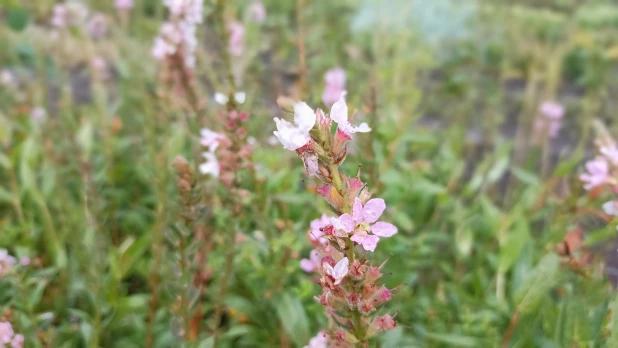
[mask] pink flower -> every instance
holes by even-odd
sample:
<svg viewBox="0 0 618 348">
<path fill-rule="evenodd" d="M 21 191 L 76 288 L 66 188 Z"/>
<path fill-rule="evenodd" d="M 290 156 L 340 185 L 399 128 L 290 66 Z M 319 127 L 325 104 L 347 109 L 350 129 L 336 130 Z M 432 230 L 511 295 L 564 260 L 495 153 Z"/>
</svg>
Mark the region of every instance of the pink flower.
<svg viewBox="0 0 618 348">
<path fill-rule="evenodd" d="M 334 227 L 349 233 L 356 231 L 350 239 L 355 242 L 361 244 L 365 250 L 374 252 L 380 237 L 390 237 L 397 233 L 397 228 L 392 224 L 380 221 L 376 221 L 379 219 L 386 207 L 383 199 L 378 198 L 369 200 L 364 206 L 359 198 L 355 196 L 352 215 L 348 214 L 343 214 L 338 218 L 333 218 L 332 221 Z M 373 235 L 368 234 L 372 231 Z"/>
<path fill-rule="evenodd" d="M 336 103 L 332 106 L 330 114 L 330 118 L 338 124 L 338 130 L 341 130 L 345 135 L 350 136 L 354 133 L 361 132 L 370 132 L 371 130 L 367 124 L 368 123 L 362 123 L 358 126 L 352 126 L 348 120 L 348 108 L 344 100 L 345 92 Z"/>
<path fill-rule="evenodd" d="M 586 162 L 586 168 L 588 172 L 580 175 L 580 180 L 585 183 L 584 188 L 587 190 L 589 190 L 605 183 L 607 179 L 609 171 L 608 163 L 602 158 L 598 158 L 591 161 Z"/>
<path fill-rule="evenodd" d="M 613 165 L 618 166 L 618 148 L 615 144 L 611 144 L 609 145 L 603 146 L 600 148 L 600 152 L 607 160 L 613 164 Z"/>
<path fill-rule="evenodd" d="M 221 134 L 206 128 L 200 130 L 201 137 L 200 144 L 208 148 L 211 152 L 216 150 L 219 144 L 219 141 L 226 137 Z"/>
<path fill-rule="evenodd" d="M 203 152 L 202 155 L 207 161 L 199 165 L 199 170 L 202 174 L 206 175 L 210 175 L 214 177 L 218 177 L 220 173 L 220 166 L 217 158 L 214 152 Z"/>
<path fill-rule="evenodd" d="M 250 5 L 249 8 L 250 16 L 252 21 L 256 23 L 263 23 L 266 17 L 266 10 L 262 2 L 258 0 L 254 0 Z"/>
<path fill-rule="evenodd" d="M 300 266 L 302 270 L 308 273 L 310 273 L 314 271 L 319 267 L 320 267 L 321 258 L 318 251 L 318 250 L 313 249 L 310 253 L 310 258 L 308 259 L 305 258 L 300 261 Z"/>
<path fill-rule="evenodd" d="M 231 55 L 237 57 L 242 55 L 244 51 L 244 47 L 245 31 L 244 26 L 240 23 L 236 21 L 233 21 L 228 24 L 229 35 L 228 50 Z"/>
<path fill-rule="evenodd" d="M 324 332 L 320 331 L 317 335 L 310 340 L 309 344 L 303 347 L 304 348 L 328 348 L 328 340 Z"/>
<path fill-rule="evenodd" d="M 20 264 L 23 266 L 27 266 L 29 265 L 31 261 L 30 257 L 26 257 L 28 256 L 25 257 L 21 257 L 20 260 Z"/>
<path fill-rule="evenodd" d="M 339 67 L 328 70 L 324 76 L 326 84 L 325 89 L 322 96 L 322 100 L 325 105 L 331 105 L 338 101 L 343 96 L 345 92 L 345 88 L 346 80 L 345 71 Z"/>
<path fill-rule="evenodd" d="M 348 269 L 349 261 L 347 257 L 342 258 L 334 267 L 327 263 L 323 263 L 323 267 L 327 275 L 328 275 L 334 279 L 334 285 L 338 285 L 348 273 Z"/>
<path fill-rule="evenodd" d="M 133 0 L 115 0 L 114 3 L 115 8 L 119 10 L 128 10 L 132 8 L 133 8 L 134 4 L 133 5 Z"/>
</svg>

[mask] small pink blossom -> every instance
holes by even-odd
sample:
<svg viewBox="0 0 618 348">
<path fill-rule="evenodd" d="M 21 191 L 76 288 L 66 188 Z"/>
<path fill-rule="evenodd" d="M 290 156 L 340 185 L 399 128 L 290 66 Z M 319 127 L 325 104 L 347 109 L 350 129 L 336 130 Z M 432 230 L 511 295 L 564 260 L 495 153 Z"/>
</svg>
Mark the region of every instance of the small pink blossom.
<svg viewBox="0 0 618 348">
<path fill-rule="evenodd" d="M 374 252 L 380 237 L 390 237 L 397 233 L 397 228 L 392 224 L 380 221 L 377 221 L 385 210 L 386 206 L 384 200 L 379 198 L 369 200 L 364 206 L 358 197 L 355 197 L 352 214 L 343 214 L 338 218 L 331 218 L 331 222 L 335 228 L 350 233 L 355 232 L 350 240 L 362 245 L 365 250 Z M 368 232 L 372 232 L 371 236 Z M 369 226 L 367 224 L 374 224 Z"/>
<path fill-rule="evenodd" d="M 100 39 L 106 34 L 108 26 L 107 19 L 103 14 L 98 13 L 89 18 L 87 24 L 87 28 L 88 32 L 93 39 Z"/>
<path fill-rule="evenodd" d="M 304 348 L 328 348 L 328 340 L 324 332 L 320 331 L 317 335 L 310 340 L 309 344 L 303 347 Z"/>
<path fill-rule="evenodd" d="M 362 123 L 358 126 L 353 126 L 348 120 L 348 108 L 344 98 L 345 92 L 338 101 L 332 106 L 330 114 L 330 118 L 338 124 L 338 129 L 348 136 L 351 136 L 351 134 L 359 132 L 370 132 L 371 128 L 366 123 Z"/>
<path fill-rule="evenodd" d="M 201 139 L 200 137 L 200 144 L 208 148 L 209 151 L 215 151 L 219 145 L 220 141 L 226 137 L 221 134 L 206 128 L 200 130 Z"/>
<path fill-rule="evenodd" d="M 23 335 L 20 334 L 16 334 L 13 338 L 11 342 L 11 348 L 22 348 L 23 346 L 24 340 L 25 340 Z"/>
<path fill-rule="evenodd" d="M 262 2 L 258 0 L 255 0 L 250 4 L 249 9 L 250 17 L 253 22 L 258 23 L 263 23 L 266 17 L 266 10 Z"/>
<path fill-rule="evenodd" d="M 606 160 L 602 158 L 598 158 L 591 161 L 586 162 L 586 168 L 588 172 L 580 175 L 580 180 L 585 183 L 584 188 L 587 190 L 589 190 L 600 185 L 604 184 L 607 180 L 609 172 L 609 168 L 608 164 Z"/>
<path fill-rule="evenodd" d="M 30 257 L 21 257 L 20 260 L 20 264 L 23 266 L 27 266 L 29 265 L 31 261 Z"/>
<path fill-rule="evenodd" d="M 546 117 L 550 119 L 559 119 L 563 117 L 564 113 L 564 108 L 561 104 L 554 102 L 545 102 L 541 104 L 540 109 L 541 113 Z"/>
<path fill-rule="evenodd" d="M 345 90 L 346 80 L 345 71 L 339 67 L 328 70 L 324 76 L 326 84 L 325 89 L 322 96 L 322 100 L 325 105 L 332 105 L 345 95 Z"/>
<path fill-rule="evenodd" d="M 5 321 L 1 321 L 3 322 L 0 322 L 0 347 L 4 347 L 6 345 L 11 344 L 11 340 L 12 341 L 15 334 L 12 326 L 11 323 Z"/>
<path fill-rule="evenodd" d="M 311 221 L 310 226 L 309 236 L 312 241 L 318 242 L 322 244 L 327 244 L 328 240 L 323 237 L 323 233 L 322 229 L 330 225 L 330 218 L 326 214 L 322 214 L 322 216 L 318 219 Z"/>
<path fill-rule="evenodd" d="M 244 52 L 245 28 L 239 21 L 233 21 L 228 24 L 229 37 L 228 48 L 230 55 L 237 57 L 242 56 Z"/>
<path fill-rule="evenodd" d="M 206 175 L 210 175 L 214 177 L 218 177 L 220 173 L 220 165 L 218 160 L 214 152 L 203 152 L 202 155 L 207 161 L 199 165 L 199 170 L 202 174 Z"/>
</svg>

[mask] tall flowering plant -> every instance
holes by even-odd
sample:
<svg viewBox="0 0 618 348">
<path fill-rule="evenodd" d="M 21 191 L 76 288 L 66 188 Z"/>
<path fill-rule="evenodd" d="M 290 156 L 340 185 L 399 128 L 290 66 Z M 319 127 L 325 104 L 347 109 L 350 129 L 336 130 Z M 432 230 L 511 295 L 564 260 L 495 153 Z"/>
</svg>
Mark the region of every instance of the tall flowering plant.
<svg viewBox="0 0 618 348">
<path fill-rule="evenodd" d="M 384 263 L 376 268 L 367 259 L 367 254 L 375 250 L 381 238 L 390 237 L 397 233 L 397 227 L 387 222 L 379 221 L 386 207 L 383 199 L 373 198 L 360 178 L 360 173 L 353 177 L 343 174 L 339 169 L 347 154 L 347 143 L 352 140 L 352 135 L 359 132 L 364 133 L 371 130 L 367 124 L 353 125 L 348 121 L 348 108 L 343 96 L 332 106 L 329 117 L 319 109 L 315 111 L 303 102 L 293 102 L 282 97 L 278 101 L 283 110 L 294 115 L 294 123 L 275 117 L 277 129 L 274 133 L 286 149 L 295 151 L 302 160 L 308 175 L 317 177 L 323 184 L 316 190 L 331 206 L 335 216 L 324 216 L 311 224 L 310 238 L 315 247 L 309 258 L 301 261 L 301 266 L 305 271 L 314 272 L 320 275 L 319 283 L 322 289 L 321 295 L 315 298 L 324 306 L 329 317 L 329 329 L 319 334 L 322 338 L 311 340 L 322 344 L 326 339 L 331 347 L 366 347 L 369 339 L 381 331 L 394 329 L 396 324 L 391 314 L 376 316 L 377 309 L 391 298 L 393 290 L 379 283 Z"/>
</svg>

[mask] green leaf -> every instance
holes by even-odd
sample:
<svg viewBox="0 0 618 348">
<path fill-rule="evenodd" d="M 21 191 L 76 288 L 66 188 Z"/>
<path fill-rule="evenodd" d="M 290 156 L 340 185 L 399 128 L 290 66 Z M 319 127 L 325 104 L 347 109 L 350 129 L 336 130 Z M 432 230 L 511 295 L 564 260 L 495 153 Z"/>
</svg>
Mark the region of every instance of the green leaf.
<svg viewBox="0 0 618 348">
<path fill-rule="evenodd" d="M 22 31 L 27 26 L 28 22 L 28 14 L 27 10 L 19 7 L 9 7 L 6 12 L 6 20 L 10 28 L 15 31 Z"/>
<path fill-rule="evenodd" d="M 310 340 L 309 325 L 307 317 L 303 306 L 298 298 L 292 297 L 288 294 L 284 294 L 281 298 L 280 301 L 275 304 L 280 321 L 289 337 L 299 346 L 303 346 Z"/>
<path fill-rule="evenodd" d="M 543 299 L 551 288 L 558 282 L 560 268 L 560 259 L 556 254 L 550 253 L 543 257 L 535 269 L 529 277 L 515 294 L 515 299 L 521 299 L 517 307 L 519 312 L 524 313 L 534 313 L 540 305 Z"/>
<path fill-rule="evenodd" d="M 515 221 L 504 242 L 501 241 L 499 264 L 498 268 L 500 272 L 504 273 L 504 272 L 508 271 L 519 256 L 523 247 L 529 239 L 529 233 L 528 224 L 524 217 L 515 218 Z"/>
<path fill-rule="evenodd" d="M 609 347 L 618 347 L 618 294 L 617 294 L 612 304 L 611 330 L 611 335 L 609 341 L 607 345 Z"/>
</svg>

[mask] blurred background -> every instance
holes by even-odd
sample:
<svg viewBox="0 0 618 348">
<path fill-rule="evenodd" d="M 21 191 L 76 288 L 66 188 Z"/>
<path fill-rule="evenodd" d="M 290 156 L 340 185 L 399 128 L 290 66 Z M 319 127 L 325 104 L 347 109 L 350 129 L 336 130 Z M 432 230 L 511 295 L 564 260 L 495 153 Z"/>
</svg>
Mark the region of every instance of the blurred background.
<svg viewBox="0 0 618 348">
<path fill-rule="evenodd" d="M 298 266 L 312 248 L 307 233 L 311 221 L 330 211 L 294 153 L 283 149 L 273 135 L 273 117 L 283 117 L 276 97 L 286 95 L 328 112 L 343 91 L 354 118 L 369 124 L 373 132 L 356 135 L 343 168 L 352 176 L 359 168 L 372 193 L 388 202 L 385 218 L 400 228 L 396 237 L 385 239 L 369 258 L 377 265 L 390 256 L 383 281 L 391 288 L 402 285 L 384 310 L 397 314 L 398 327 L 371 342 L 374 347 L 618 347 L 618 321 L 612 314 L 618 303 L 612 284 L 618 280 L 616 225 L 600 207 L 615 193 L 585 188 L 579 178 L 585 162 L 595 156 L 595 138 L 618 133 L 615 112 L 618 100 L 618 2 L 607 0 L 429 0 L 287 0 L 203 0 L 203 13 L 195 12 L 195 42 L 188 40 L 195 60 L 174 65 L 164 58 L 166 46 L 157 46 L 156 38 L 167 39 L 163 23 L 174 20 L 172 7 L 184 1 L 136 0 L 97 1 L 3 0 L 0 6 L 0 280 L 0 320 L 25 337 L 24 347 L 304 347 L 327 323 L 323 307 L 313 298 L 320 293 L 315 277 Z M 252 168 L 235 176 L 243 197 L 237 210 L 226 205 L 226 185 L 196 170 L 203 161 L 200 128 L 222 129 L 231 104 L 248 115 L 241 138 L 250 146 Z M 195 170 L 195 195 L 186 202 L 178 192 L 174 158 L 182 154 Z"/>
</svg>

